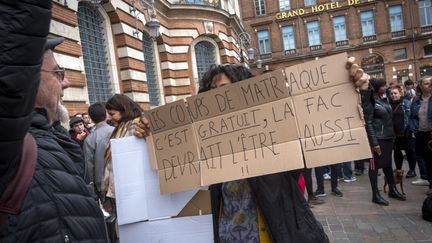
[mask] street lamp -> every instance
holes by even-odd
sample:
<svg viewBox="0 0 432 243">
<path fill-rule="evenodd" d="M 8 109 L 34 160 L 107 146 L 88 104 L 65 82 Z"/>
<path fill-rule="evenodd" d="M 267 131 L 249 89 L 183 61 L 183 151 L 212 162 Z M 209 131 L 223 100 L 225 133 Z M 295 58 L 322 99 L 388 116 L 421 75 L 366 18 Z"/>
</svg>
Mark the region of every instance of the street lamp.
<svg viewBox="0 0 432 243">
<path fill-rule="evenodd" d="M 154 5 L 154 0 L 139 0 L 139 2 L 143 7 L 143 11 L 145 5 L 148 9 L 149 7 L 150 15 L 150 21 L 148 21 L 146 25 L 149 29 L 149 33 L 153 40 L 160 36 L 160 22 L 157 20 L 156 15 L 156 11 Z M 135 30 L 133 31 L 133 35 L 137 37 L 138 39 L 139 33 L 137 25 L 137 20 L 140 20 L 139 19 L 137 11 L 135 4 L 135 0 L 132 1 L 132 5 L 130 8 L 130 13 L 134 13 L 133 14 L 135 18 Z"/>
<path fill-rule="evenodd" d="M 250 63 L 251 61 L 251 63 L 255 62 L 257 68 L 262 68 L 262 61 L 259 57 L 256 61 L 255 60 L 255 48 L 251 47 L 252 40 L 250 34 L 246 32 L 243 32 L 238 35 L 240 43 L 241 59 L 243 63 L 243 46 L 246 47 L 248 47 L 247 52 L 247 57 Z M 259 51 L 256 52 L 259 53 Z"/>
</svg>

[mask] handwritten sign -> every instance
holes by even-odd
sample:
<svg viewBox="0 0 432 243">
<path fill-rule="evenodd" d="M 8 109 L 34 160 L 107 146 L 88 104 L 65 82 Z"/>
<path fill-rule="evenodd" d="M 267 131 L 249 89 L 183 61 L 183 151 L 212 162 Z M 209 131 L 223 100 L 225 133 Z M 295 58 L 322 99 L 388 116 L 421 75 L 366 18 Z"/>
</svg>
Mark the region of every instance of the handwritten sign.
<svg viewBox="0 0 432 243">
<path fill-rule="evenodd" d="M 290 91 L 293 96 L 294 103 L 303 152 L 306 164 L 308 168 L 371 157 L 370 150 L 363 122 L 358 111 L 359 100 L 358 95 L 354 89 L 352 84 L 348 79 L 348 73 L 345 69 L 346 59 L 346 54 L 339 54 L 332 56 L 317 60 L 286 68 L 285 72 Z"/>
<path fill-rule="evenodd" d="M 149 141 L 153 145 L 149 152 L 154 154 L 156 158 L 156 167 L 158 170 L 160 185 L 160 190 L 162 194 L 176 192 L 199 187 L 201 178 L 199 154 L 191 119 L 187 108 L 184 101 L 178 101 L 151 110 L 145 115 L 149 121 L 152 133 L 151 139 Z"/>
<path fill-rule="evenodd" d="M 192 114 L 200 156 L 202 173 L 201 184 L 206 185 L 238 179 L 296 169 L 304 167 L 299 137 L 292 102 L 282 70 L 278 70 L 249 80 L 236 83 L 195 96 L 189 97 L 187 102 Z M 197 104 L 206 109 L 200 109 L 206 112 L 200 112 Z"/>
<path fill-rule="evenodd" d="M 146 114 L 150 122 L 153 134 L 148 142 L 153 144 L 152 150 L 156 161 L 154 165 L 158 170 L 161 189 L 161 193 L 170 193 L 216 183 L 291 170 L 307 167 L 314 167 L 366 158 L 371 156 L 363 123 L 358 112 L 358 95 L 348 77 L 348 73 L 344 67 L 348 56 L 344 53 L 271 72 L 187 98 L 186 104 L 181 100 L 152 110 Z"/>
</svg>

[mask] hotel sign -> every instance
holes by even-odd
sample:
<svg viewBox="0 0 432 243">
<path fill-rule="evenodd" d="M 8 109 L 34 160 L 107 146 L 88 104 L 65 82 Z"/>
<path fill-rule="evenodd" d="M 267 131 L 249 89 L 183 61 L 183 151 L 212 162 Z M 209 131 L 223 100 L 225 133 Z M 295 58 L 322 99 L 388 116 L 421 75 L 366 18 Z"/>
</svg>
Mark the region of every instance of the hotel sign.
<svg viewBox="0 0 432 243">
<path fill-rule="evenodd" d="M 282 12 L 277 13 L 276 15 L 276 19 L 286 19 L 294 17 L 298 17 L 309 13 L 318 13 L 340 8 L 346 6 L 351 6 L 360 4 L 366 2 L 372 2 L 375 0 L 345 0 L 347 1 L 331 2 L 325 3 L 317 5 L 311 6 L 310 8 L 304 9 L 306 8 L 301 8 L 289 10 Z"/>
</svg>

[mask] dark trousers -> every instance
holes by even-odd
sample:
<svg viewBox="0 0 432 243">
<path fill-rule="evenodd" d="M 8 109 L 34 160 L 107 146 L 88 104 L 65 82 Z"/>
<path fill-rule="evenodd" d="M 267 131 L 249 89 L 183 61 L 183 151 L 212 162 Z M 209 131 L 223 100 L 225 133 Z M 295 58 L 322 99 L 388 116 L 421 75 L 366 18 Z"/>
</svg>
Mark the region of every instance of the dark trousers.
<svg viewBox="0 0 432 243">
<path fill-rule="evenodd" d="M 416 158 L 415 147 L 415 142 L 413 138 L 407 137 L 396 137 L 395 141 L 394 142 L 394 153 L 393 155 L 396 167 L 397 170 L 402 169 L 403 160 L 404 158 L 403 157 L 402 150 L 404 150 L 406 155 L 409 167 L 409 170 L 415 171 Z"/>
<path fill-rule="evenodd" d="M 324 176 L 325 167 L 317 167 L 315 168 L 315 172 L 317 183 L 317 190 L 320 191 L 324 191 L 324 179 L 323 174 Z M 330 165 L 331 175 L 331 187 L 332 189 L 337 188 L 338 184 L 338 176 L 340 169 L 340 164 L 333 164 L 335 165 Z"/>
<path fill-rule="evenodd" d="M 309 198 L 313 196 L 313 191 L 312 174 L 312 169 L 310 168 L 306 168 L 302 170 L 302 172 L 305 182 L 306 190 Z"/>
<path fill-rule="evenodd" d="M 426 168 L 427 176 L 427 178 L 429 182 L 429 188 L 432 188 L 432 137 L 431 132 L 417 132 L 416 135 L 415 143 L 416 147 L 416 151 L 419 157 L 423 159 L 424 164 Z"/>
<path fill-rule="evenodd" d="M 362 173 L 365 169 L 365 167 L 364 163 L 369 161 L 367 160 L 356 160 L 358 161 L 354 161 L 354 167 L 356 170 L 360 170 Z"/>
</svg>

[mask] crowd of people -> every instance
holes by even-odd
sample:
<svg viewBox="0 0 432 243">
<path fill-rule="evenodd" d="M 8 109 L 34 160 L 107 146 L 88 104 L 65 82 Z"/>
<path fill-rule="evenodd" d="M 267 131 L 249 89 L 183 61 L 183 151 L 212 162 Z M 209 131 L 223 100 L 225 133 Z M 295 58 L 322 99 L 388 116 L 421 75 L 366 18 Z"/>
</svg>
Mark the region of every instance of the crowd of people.
<svg viewBox="0 0 432 243">
<path fill-rule="evenodd" d="M 29 1 L 0 3 L 0 13 L 2 24 L 11 28 L 0 28 L 0 35 L 4 41 L 0 46 L 3 51 L 0 66 L 1 105 L 0 110 L 0 124 L 10 133 L 0 139 L 0 242 L 109 242 L 104 218 L 101 207 L 112 214 L 116 215 L 116 200 L 110 143 L 110 139 L 132 136 L 145 137 L 149 135 L 149 123 L 142 115 L 143 109 L 126 95 L 116 93 L 107 102 L 91 104 L 85 113 L 76 114 L 69 119 L 67 110 L 62 103 L 63 92 L 70 84 L 52 51 L 65 40 L 61 37 L 47 38 L 49 28 L 51 3 L 47 1 Z M 312 205 L 324 203 L 319 197 L 325 196 L 324 179 L 331 178 L 331 193 L 341 198 L 344 194 L 338 187 L 339 177 L 346 182 L 355 182 L 350 162 L 315 169 L 317 191 L 313 192 L 312 169 L 285 172 L 210 185 L 214 235 L 214 242 L 307 242 L 315 243 L 328 242 L 328 237 L 310 209 Z M 405 153 L 409 166 L 406 178 L 416 178 L 415 165 L 419 166 L 420 178 L 414 184 L 429 186 L 428 196 L 432 194 L 432 120 L 431 77 L 424 77 L 418 81 L 416 92 L 412 92 L 414 83 L 407 81 L 404 88 L 396 84 L 388 86 L 384 79 L 370 79 L 350 57 L 347 62 L 347 70 L 353 83 L 360 91 L 366 129 L 373 157 L 369 162 L 368 173 L 372 190 L 372 202 L 382 205 L 390 203 L 379 194 L 377 179 L 381 168 L 389 184 L 388 197 L 404 201 L 407 197 L 396 189 L 393 168 L 393 159 L 397 170 L 401 171 Z M 242 65 L 215 65 L 208 70 L 200 81 L 199 93 L 244 80 L 252 77 L 250 70 Z M 356 161 L 356 175 L 363 174 L 364 162 Z M 69 125 L 69 132 L 62 126 L 67 120 Z M 303 184 L 308 192 L 305 198 Z"/>
</svg>

